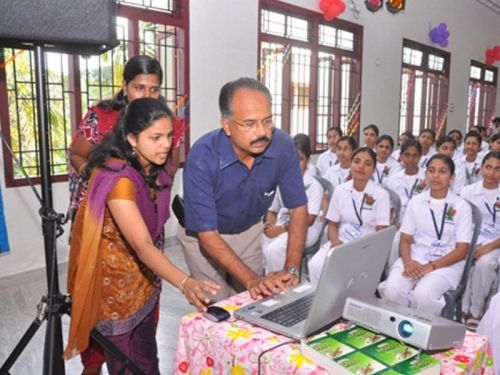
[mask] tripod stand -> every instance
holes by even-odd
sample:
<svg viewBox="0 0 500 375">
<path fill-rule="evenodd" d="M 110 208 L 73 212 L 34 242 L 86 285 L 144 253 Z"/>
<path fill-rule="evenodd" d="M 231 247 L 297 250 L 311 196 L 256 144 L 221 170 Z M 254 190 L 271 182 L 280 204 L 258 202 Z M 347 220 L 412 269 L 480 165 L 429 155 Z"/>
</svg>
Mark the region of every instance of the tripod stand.
<svg viewBox="0 0 500 375">
<path fill-rule="evenodd" d="M 44 347 L 43 362 L 43 375 L 65 375 L 64 361 L 62 357 L 63 349 L 61 315 L 70 313 L 71 300 L 69 295 L 61 294 L 59 286 L 56 247 L 56 238 L 63 233 L 64 215 L 56 213 L 53 208 L 49 151 L 48 108 L 46 99 L 45 84 L 45 78 L 46 72 L 43 47 L 37 44 L 34 48 L 36 85 L 37 109 L 42 198 L 30 182 L 29 177 L 3 137 L 2 139 L 24 175 L 28 180 L 41 206 L 39 211 L 42 221 L 42 232 L 44 239 L 44 245 L 48 291 L 47 295 L 43 296 L 37 307 L 37 315 L 6 360 L 0 368 L 0 375 L 10 375 L 9 371 L 42 324 L 45 319 L 47 324 Z M 128 369 L 135 374 L 144 375 L 143 371 L 99 332 L 94 328 L 90 334 L 105 350 L 119 360 L 123 364 L 120 374 Z"/>
</svg>

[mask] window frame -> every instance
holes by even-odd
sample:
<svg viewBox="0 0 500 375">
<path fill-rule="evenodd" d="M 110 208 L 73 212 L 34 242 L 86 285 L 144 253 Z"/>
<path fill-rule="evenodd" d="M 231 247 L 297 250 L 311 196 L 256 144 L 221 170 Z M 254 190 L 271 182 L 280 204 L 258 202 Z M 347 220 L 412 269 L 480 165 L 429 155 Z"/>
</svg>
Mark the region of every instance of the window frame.
<svg viewBox="0 0 500 375">
<path fill-rule="evenodd" d="M 433 105 L 437 104 L 448 103 L 449 93 L 449 83 L 451 60 L 451 53 L 443 50 L 404 38 L 402 39 L 401 61 L 400 88 L 398 130 L 400 134 L 405 131 L 409 131 L 417 135 L 425 128 L 431 128 L 437 131 L 441 108 L 437 108 L 437 111 L 430 115 L 427 110 L 429 106 L 429 101 L 426 93 L 427 89 L 427 80 L 430 75 L 435 76 L 438 82 L 442 79 L 444 79 L 445 92 L 438 92 L 442 87 L 438 84 L 434 85 L 432 94 L 434 98 L 438 98 L 438 103 L 433 101 Z M 414 72 L 420 71 L 424 80 L 422 88 L 422 92 L 419 124 L 415 126 L 414 121 L 415 86 L 413 86 L 411 92 L 407 93 L 408 100 L 406 104 L 405 123 L 403 128 L 401 123 L 403 102 L 402 94 L 403 82 L 403 76 L 406 70 L 410 70 Z M 404 62 L 404 51 L 405 47 L 413 49 L 422 52 L 422 60 L 420 66 Z M 429 55 L 433 55 L 444 58 L 443 69 L 441 72 L 437 70 L 429 68 Z M 446 115 L 442 130 L 445 134 L 447 125 L 447 117 Z M 430 126 L 424 126 L 427 121 L 436 123 L 436 127 Z M 415 131 L 416 126 L 419 129 Z M 430 121 L 427 117 L 431 117 Z"/>
<path fill-rule="evenodd" d="M 318 63 L 318 53 L 322 52 L 341 57 L 335 59 L 335 67 L 332 71 L 334 84 L 331 99 L 334 104 L 329 106 L 333 110 L 327 115 L 332 118 L 334 126 L 340 126 L 341 112 L 342 57 L 347 57 L 355 60 L 355 68 L 354 79 L 352 83 L 354 94 L 351 101 L 354 102 L 357 95 L 361 95 L 363 36 L 363 26 L 339 19 L 331 21 L 325 21 L 320 13 L 289 4 L 273 0 L 259 0 L 258 25 L 258 54 L 257 58 L 258 74 L 258 79 L 262 81 L 261 67 L 261 59 L 262 43 L 274 43 L 292 47 L 304 48 L 310 50 L 311 54 L 309 81 L 308 134 L 311 140 L 311 149 L 313 154 L 321 153 L 328 148 L 326 140 L 326 131 L 324 137 L 326 142 L 318 142 L 318 74 L 319 70 Z M 285 36 L 279 36 L 262 32 L 262 10 L 274 11 L 289 16 L 307 20 L 310 24 L 309 41 L 303 41 Z M 324 45 L 319 43 L 319 28 L 320 24 L 351 32 L 354 34 L 353 51 Z M 292 103 L 291 88 L 292 90 L 291 80 L 286 84 L 283 74 L 282 91 L 282 129 L 290 135 L 291 102 Z M 359 140 L 360 126 L 358 126 L 353 136 Z M 286 64 L 282 71 L 289 73 L 291 64 Z M 358 110 L 361 114 L 361 106 Z"/>
<path fill-rule="evenodd" d="M 132 40 L 129 46 L 129 57 L 140 53 L 139 22 L 142 21 L 168 25 L 181 28 L 183 32 L 183 37 L 181 42 L 183 49 L 182 61 L 179 65 L 179 70 L 178 74 L 180 78 L 179 91 L 183 93 L 182 98 L 189 98 L 190 79 L 189 72 L 189 0 L 175 0 L 174 4 L 175 8 L 172 13 L 155 9 L 129 5 L 122 3 L 117 3 L 116 17 L 127 17 L 129 26 L 129 34 L 127 39 Z M 71 137 L 73 136 L 84 114 L 82 110 L 81 69 L 79 61 L 80 55 L 67 54 L 68 64 L 68 76 L 70 96 L 69 103 L 71 110 L 69 119 L 71 127 Z M 0 118 L 1 132 L 11 148 L 11 126 L 9 112 L 6 69 L 0 69 Z M 14 168 L 15 162 L 6 146 L 3 146 L 3 159 L 5 184 L 6 188 L 26 186 L 30 183 L 25 177 L 19 178 L 14 178 Z M 189 125 L 185 131 L 184 143 L 181 147 L 181 160 L 186 155 L 190 145 Z M 51 174 L 51 182 L 63 182 L 68 180 L 68 173 L 62 174 Z M 41 176 L 29 176 L 33 184 L 41 184 Z M 183 111 L 185 116 L 185 124 L 189 124 L 189 107 Z M 38 134 L 38 128 L 35 117 L 34 124 Z M 52 159 L 52 146 L 48 154 Z M 68 149 L 72 140 L 68 140 L 67 145 Z M 0 59 L 0 65 L 4 63 L 3 59 Z M 36 148 L 40 147 L 37 142 Z"/>
<path fill-rule="evenodd" d="M 472 126 L 482 126 L 488 128 L 495 113 L 495 105 L 497 92 L 498 74 L 498 68 L 494 66 L 482 63 L 475 60 L 471 60 L 469 70 L 468 97 L 467 102 L 466 125 L 467 132 Z M 476 118 L 473 114 L 471 117 L 471 102 L 470 104 L 471 95 L 470 91 L 472 85 L 478 85 L 481 87 L 479 99 L 479 107 L 484 109 L 479 111 L 476 122 Z M 473 66 L 481 69 L 481 76 L 479 79 L 471 77 L 470 71 Z M 485 77 L 486 70 L 493 71 L 494 77 L 493 81 L 487 81 Z M 493 90 L 493 93 L 487 92 L 487 89 Z M 488 110 L 490 114 L 488 117 Z"/>
</svg>

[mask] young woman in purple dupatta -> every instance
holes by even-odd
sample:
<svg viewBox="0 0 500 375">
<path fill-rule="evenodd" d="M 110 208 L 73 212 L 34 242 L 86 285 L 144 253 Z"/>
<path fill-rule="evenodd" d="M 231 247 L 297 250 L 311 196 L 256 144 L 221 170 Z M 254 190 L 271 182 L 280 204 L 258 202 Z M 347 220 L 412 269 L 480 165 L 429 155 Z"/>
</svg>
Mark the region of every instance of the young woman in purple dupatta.
<svg viewBox="0 0 500 375">
<path fill-rule="evenodd" d="M 160 294 L 161 278 L 166 280 L 180 289 L 187 299 L 201 311 L 206 310 L 205 303 L 209 302 L 206 293 L 215 293 L 218 287 L 214 282 L 193 280 L 172 263 L 163 253 L 163 227 L 169 216 L 169 202 L 172 179 L 166 166 L 172 142 L 172 125 L 175 115 L 162 103 L 156 99 L 142 98 L 129 104 L 110 136 L 92 152 L 86 168 L 90 178 L 87 193 L 81 206 L 77 212 L 73 228 L 68 273 L 68 289 L 72 297 L 72 310 L 68 343 L 64 355 L 69 358 L 83 351 L 88 345 L 90 331 L 95 327 L 137 364 L 147 374 L 159 374 L 156 340 L 156 321 L 154 317 L 154 307 Z M 122 364 L 106 353 L 106 364 L 111 375 L 119 371 Z"/>
</svg>

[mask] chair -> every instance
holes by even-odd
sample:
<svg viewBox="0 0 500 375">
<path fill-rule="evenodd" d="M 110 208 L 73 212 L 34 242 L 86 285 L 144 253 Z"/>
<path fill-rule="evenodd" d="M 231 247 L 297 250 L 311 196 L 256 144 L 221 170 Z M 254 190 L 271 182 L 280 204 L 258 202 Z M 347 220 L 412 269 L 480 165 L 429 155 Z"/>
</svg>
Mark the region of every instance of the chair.
<svg viewBox="0 0 500 375">
<path fill-rule="evenodd" d="M 401 214 L 401 200 L 398 194 L 394 191 L 386 187 L 383 188 L 389 193 L 390 198 L 390 202 L 391 212 L 390 221 L 391 225 L 399 225 L 401 220 L 400 216 Z"/>
<path fill-rule="evenodd" d="M 328 222 L 329 221 L 325 218 L 322 223 L 321 233 L 317 241 L 312 245 L 308 247 L 304 248 L 303 256 L 302 257 L 300 274 L 301 276 L 301 281 L 307 280 L 309 276 L 308 262 L 312 257 L 319 249 L 323 243 L 323 233 L 325 232 Z M 317 175 L 313 177 L 320 183 L 323 188 L 325 194 L 326 194 L 330 200 L 334 190 L 334 188 L 331 183 L 326 179 Z"/>
<path fill-rule="evenodd" d="M 466 255 L 464 269 L 460 280 L 456 288 L 446 292 L 443 296 L 445 298 L 446 304 L 441 312 L 441 316 L 448 319 L 458 321 L 460 324 L 462 312 L 462 297 L 467 285 L 468 280 L 474 256 L 477 240 L 479 235 L 482 222 L 482 216 L 480 211 L 473 203 L 467 202 L 470 204 L 472 211 L 473 226 L 474 226 L 472 238 Z"/>
</svg>

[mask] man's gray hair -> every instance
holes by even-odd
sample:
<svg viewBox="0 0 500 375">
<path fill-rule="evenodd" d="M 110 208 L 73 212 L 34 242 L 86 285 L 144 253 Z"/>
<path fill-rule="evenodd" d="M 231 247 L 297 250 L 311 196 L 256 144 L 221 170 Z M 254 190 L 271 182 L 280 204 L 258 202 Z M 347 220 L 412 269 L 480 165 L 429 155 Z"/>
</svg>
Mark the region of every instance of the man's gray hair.
<svg viewBox="0 0 500 375">
<path fill-rule="evenodd" d="M 253 78 L 242 77 L 236 80 L 227 83 L 221 88 L 219 96 L 219 107 L 222 117 L 230 117 L 232 113 L 231 105 L 234 94 L 238 89 L 243 88 L 254 90 L 261 92 L 267 96 L 271 104 L 272 102 L 272 98 L 269 90 L 264 84 L 257 80 Z"/>
</svg>

